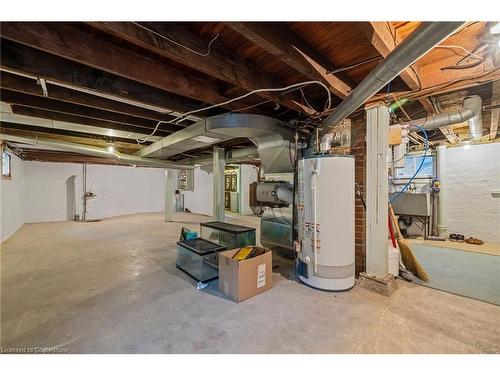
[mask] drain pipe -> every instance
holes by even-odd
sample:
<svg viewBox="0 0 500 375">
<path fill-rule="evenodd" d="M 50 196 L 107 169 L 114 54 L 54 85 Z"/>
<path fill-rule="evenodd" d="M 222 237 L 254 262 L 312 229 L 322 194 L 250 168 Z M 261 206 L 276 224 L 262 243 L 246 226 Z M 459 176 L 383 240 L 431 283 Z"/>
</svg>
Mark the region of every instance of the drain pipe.
<svg viewBox="0 0 500 375">
<path fill-rule="evenodd" d="M 0 134 L 0 138 L 7 141 L 53 147 L 61 150 L 83 154 L 102 158 L 113 159 L 124 164 L 170 169 L 193 169 L 194 165 L 183 164 L 179 164 L 161 160 L 124 154 L 117 151 L 110 152 L 101 148 L 68 142 L 44 140 Z"/>
<path fill-rule="evenodd" d="M 433 130 L 445 126 L 468 122 L 469 128 L 469 132 L 472 138 L 476 139 L 481 137 L 483 132 L 482 113 L 482 101 L 481 97 L 477 95 L 473 95 L 465 98 L 463 102 L 463 108 L 452 112 L 444 113 L 427 118 L 422 118 L 397 124 L 396 126 L 409 126 L 409 131 L 418 131 L 418 127 L 422 127 L 426 130 Z"/>
<path fill-rule="evenodd" d="M 322 133 L 327 134 L 330 126 L 338 124 L 350 115 L 368 99 L 374 95 L 398 75 L 464 24 L 464 22 L 424 22 L 386 57 L 349 95 L 323 122 Z M 328 147 L 328 143 L 325 138 L 324 146 Z"/>
</svg>

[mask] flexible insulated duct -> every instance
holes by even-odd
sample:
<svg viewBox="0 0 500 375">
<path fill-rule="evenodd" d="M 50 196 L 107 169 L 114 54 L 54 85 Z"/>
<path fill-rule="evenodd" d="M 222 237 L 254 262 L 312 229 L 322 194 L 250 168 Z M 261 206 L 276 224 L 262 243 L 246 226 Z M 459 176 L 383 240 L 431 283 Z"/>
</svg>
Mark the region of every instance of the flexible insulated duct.
<svg viewBox="0 0 500 375">
<path fill-rule="evenodd" d="M 61 150 L 83 154 L 107 159 L 111 158 L 119 162 L 124 164 L 170 169 L 194 169 L 193 165 L 171 163 L 167 161 L 124 154 L 117 151 L 111 152 L 101 148 L 68 142 L 44 140 L 22 137 L 1 134 L 0 139 L 18 143 L 22 143 L 34 145 L 49 146 Z"/>
<path fill-rule="evenodd" d="M 324 121 L 322 130 L 323 134 L 327 133 L 330 126 L 335 125 L 339 123 L 350 115 L 368 99 L 374 95 L 398 75 L 439 43 L 464 24 L 464 22 L 424 22 L 400 44 L 374 69 Z"/>
</svg>

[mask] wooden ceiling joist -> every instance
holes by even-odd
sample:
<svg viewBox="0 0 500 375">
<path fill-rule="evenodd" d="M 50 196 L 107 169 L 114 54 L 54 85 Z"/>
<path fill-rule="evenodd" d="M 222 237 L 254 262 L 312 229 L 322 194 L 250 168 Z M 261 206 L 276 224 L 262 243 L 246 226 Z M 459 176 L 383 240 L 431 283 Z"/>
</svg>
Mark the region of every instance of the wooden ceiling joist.
<svg viewBox="0 0 500 375">
<path fill-rule="evenodd" d="M 373 45 L 381 55 L 382 57 L 386 58 L 396 47 L 401 41 L 401 40 L 391 22 L 365 22 L 360 25 Z M 419 77 L 419 67 L 415 63 L 414 65 L 405 70 L 400 73 L 400 76 L 411 90 L 419 90 L 421 87 L 421 80 Z M 435 110 L 430 102 L 426 98 L 418 99 L 420 103 L 426 110 L 431 115 L 435 114 Z"/>
<path fill-rule="evenodd" d="M 286 86 L 281 82 L 277 81 L 272 75 L 216 47 L 212 47 L 209 53 L 205 56 L 198 55 L 177 44 L 170 42 L 165 38 L 189 44 L 189 48 L 196 51 L 205 51 L 207 47 L 207 41 L 183 26 L 172 24 L 148 24 L 144 26 L 130 22 L 91 22 L 93 27 L 116 36 L 184 65 L 248 91 L 265 88 L 276 88 Z M 311 114 L 315 111 L 302 103 L 295 93 L 282 96 L 274 92 L 263 92 L 256 94 L 290 109 Z"/>
<path fill-rule="evenodd" d="M 69 103 L 95 108 L 108 111 L 147 119 L 157 121 L 168 121 L 172 119 L 172 116 L 166 115 L 150 110 L 136 106 L 105 98 L 47 83 L 48 97 L 54 99 Z M 35 79 L 30 78 L 6 72 L 1 72 L 0 88 L 9 90 L 43 97 L 43 92 L 41 86 L 37 84 Z M 188 120 L 183 124 L 189 124 Z"/>
<path fill-rule="evenodd" d="M 74 163 L 80 164 L 82 163 L 91 164 L 114 165 L 123 165 L 114 159 L 109 158 L 109 159 L 77 154 L 78 153 L 72 153 L 60 151 L 37 150 L 29 149 L 23 149 L 22 156 L 24 160 L 34 161 L 51 162 Z"/>
<path fill-rule="evenodd" d="M 276 25 L 269 23 L 241 22 L 230 22 L 226 24 L 232 29 L 290 66 L 307 77 L 312 80 L 318 80 L 324 83 L 329 89 L 334 94 L 341 98 L 345 98 L 351 90 L 350 86 L 342 80 L 336 76 L 328 73 L 332 64 L 298 35 L 284 25 Z"/>
<path fill-rule="evenodd" d="M 92 139 L 109 141 L 110 137 L 102 135 L 56 128 L 51 128 L 15 123 L 3 120 L 0 122 L 1 132 L 7 134 L 25 136 L 31 136 L 39 134 L 42 134 L 46 137 L 55 137 L 50 139 L 70 140 L 70 138 L 77 143 L 83 143 L 87 140 Z M 137 146 L 137 143 L 135 139 L 119 137 L 112 137 L 113 142 L 128 143 Z M 147 145 L 153 142 L 148 141 L 143 144 Z"/>
<path fill-rule="evenodd" d="M 156 88 L 86 66 L 82 64 L 58 57 L 51 54 L 10 41 L 2 39 L 0 45 L 0 64 L 2 68 L 28 74 L 51 81 L 77 88 L 81 88 L 97 94 L 104 94 L 117 99 L 123 98 L 135 102 L 157 107 L 167 113 L 173 111 L 183 113 L 194 110 L 199 109 L 203 103 L 178 96 Z M 198 116 L 202 116 L 206 113 L 200 112 Z"/>
<path fill-rule="evenodd" d="M 112 130 L 118 130 L 133 133 L 146 134 L 151 133 L 153 129 L 146 131 L 144 127 L 140 127 L 114 122 L 102 120 L 86 117 L 40 109 L 18 105 L 12 105 L 11 107 L 14 114 L 41 118 L 50 120 L 66 122 L 91 126 Z M 172 133 L 158 129 L 155 135 L 160 136 L 166 136 Z"/>
<path fill-rule="evenodd" d="M 203 77 L 190 74 L 174 66 L 148 57 L 135 51 L 117 45 L 102 38 L 96 37 L 67 23 L 16 22 L 16 23 L 2 23 L 2 37 L 64 58 L 132 80 L 185 97 L 211 104 L 218 104 L 232 99 L 222 95 L 220 87 Z M 232 110 L 237 110 L 252 103 L 241 101 L 226 104 L 222 107 Z"/>
<path fill-rule="evenodd" d="M 26 94 L 14 91 L 4 89 L 0 89 L 0 97 L 2 101 L 11 104 L 21 105 L 25 107 L 37 108 L 71 115 L 75 115 L 94 119 L 115 122 L 143 128 L 143 132 L 150 132 L 155 128 L 157 121 L 128 115 L 85 106 L 78 105 L 49 98 Z M 166 132 L 174 132 L 183 128 L 182 126 L 166 123 L 161 123 L 160 129 Z"/>
</svg>

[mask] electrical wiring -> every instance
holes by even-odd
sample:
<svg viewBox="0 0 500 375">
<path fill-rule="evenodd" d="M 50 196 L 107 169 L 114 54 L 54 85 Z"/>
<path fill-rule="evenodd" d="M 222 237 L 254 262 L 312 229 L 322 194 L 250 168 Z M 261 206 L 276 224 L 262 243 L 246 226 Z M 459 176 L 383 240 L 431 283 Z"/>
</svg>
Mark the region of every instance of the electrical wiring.
<svg viewBox="0 0 500 375">
<path fill-rule="evenodd" d="M 315 108 L 310 104 L 305 96 L 303 91 L 301 87 L 299 90 L 303 99 L 308 106 L 313 109 Z"/>
<path fill-rule="evenodd" d="M 293 91 L 312 84 L 317 84 L 323 87 L 327 93 L 327 99 L 324 110 L 325 111 L 330 110 L 332 101 L 330 91 L 326 85 L 320 81 L 313 80 L 311 81 L 306 81 L 278 88 L 266 88 L 253 90 L 245 94 L 235 98 L 226 101 L 221 103 L 215 104 L 210 106 L 187 112 L 178 116 L 174 119 L 169 121 L 160 121 L 156 124 L 155 128 L 152 133 L 145 138 L 136 140 L 138 145 L 147 141 L 150 137 L 154 135 L 158 128 L 160 124 L 165 124 L 178 123 L 188 118 L 187 116 L 200 112 L 223 106 L 242 99 L 259 92 L 281 92 L 279 91 L 291 92 L 289 90 Z M 254 105 L 256 106 L 264 103 L 264 102 Z"/>
<path fill-rule="evenodd" d="M 327 74 L 334 74 L 345 71 L 350 70 L 362 65 L 375 61 L 383 59 L 383 57 L 381 56 L 377 56 L 372 58 L 353 64 L 349 66 L 338 68 L 331 71 L 328 71 Z"/>
<path fill-rule="evenodd" d="M 331 106 L 331 94 L 328 88 L 325 84 L 320 81 L 314 80 L 310 81 L 306 81 L 299 83 L 290 85 L 285 87 L 275 88 L 266 88 L 253 90 L 245 94 L 235 98 L 228 100 L 224 102 L 213 105 L 203 108 L 196 110 L 190 111 L 178 117 L 182 118 L 192 114 L 222 106 L 229 104 L 235 101 L 243 99 L 247 97 L 256 93 L 263 92 L 276 92 L 288 90 L 292 88 L 299 88 L 307 86 L 313 84 L 319 84 L 324 88 L 327 93 L 328 97 L 324 111 L 325 110 L 329 110 Z"/>
<path fill-rule="evenodd" d="M 220 34 L 219 33 L 209 42 L 206 53 L 201 53 L 190 48 L 165 36 L 150 29 L 136 22 L 131 22 L 134 24 L 151 33 L 180 47 L 200 56 L 205 57 L 209 55 L 211 51 L 211 46 L 214 41 L 218 38 Z"/>
<path fill-rule="evenodd" d="M 416 126 L 419 130 L 423 131 L 425 138 L 425 149 L 423 157 L 421 162 L 414 174 L 403 187 L 397 194 L 390 199 L 389 204 L 392 204 L 408 187 L 418 174 L 423 166 L 429 148 L 429 143 L 428 136 L 426 130 L 422 127 L 426 124 L 425 123 L 421 125 L 423 126 Z"/>
<path fill-rule="evenodd" d="M 466 56 L 472 56 L 476 58 L 481 60 L 485 60 L 485 58 L 475 54 L 475 53 L 472 52 L 461 46 L 457 45 L 447 45 L 442 44 L 438 45 L 434 48 L 441 48 L 456 49 L 460 49 L 464 51 L 469 55 Z"/>
<path fill-rule="evenodd" d="M 496 67 L 478 75 L 455 79 L 447 82 L 427 87 L 421 90 L 412 90 L 394 93 L 400 96 L 404 96 L 408 99 L 417 99 L 431 95 L 439 94 L 439 92 L 433 92 L 433 90 L 440 90 L 455 84 L 472 80 L 478 80 L 482 78 L 492 74 L 500 70 L 500 67 Z M 386 94 L 378 94 L 371 99 L 377 100 L 381 100 L 389 96 Z M 473 82 L 477 85 L 489 82 L 496 79 L 488 79 L 480 81 Z"/>
</svg>

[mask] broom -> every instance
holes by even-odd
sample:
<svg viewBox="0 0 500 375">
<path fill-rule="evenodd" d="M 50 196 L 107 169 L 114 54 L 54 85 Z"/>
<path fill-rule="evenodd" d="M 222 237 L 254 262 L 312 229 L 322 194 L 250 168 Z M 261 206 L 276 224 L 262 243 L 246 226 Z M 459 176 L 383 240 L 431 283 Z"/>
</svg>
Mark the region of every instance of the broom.
<svg viewBox="0 0 500 375">
<path fill-rule="evenodd" d="M 422 281 L 427 282 L 430 280 L 428 275 L 426 272 L 417 260 L 411 249 L 409 244 L 406 240 L 401 233 L 400 229 L 393 210 L 392 205 L 389 204 L 389 208 L 392 219 L 393 219 L 394 225 L 397 231 L 397 240 L 400 250 L 402 261 L 406 268 Z"/>
</svg>

